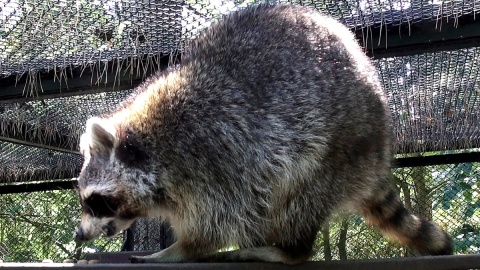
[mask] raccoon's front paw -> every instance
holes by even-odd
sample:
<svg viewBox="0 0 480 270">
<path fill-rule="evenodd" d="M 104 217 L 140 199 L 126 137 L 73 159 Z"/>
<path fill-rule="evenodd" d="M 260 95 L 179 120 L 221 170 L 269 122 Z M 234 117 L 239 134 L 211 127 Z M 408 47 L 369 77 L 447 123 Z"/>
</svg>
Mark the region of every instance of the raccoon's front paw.
<svg viewBox="0 0 480 270">
<path fill-rule="evenodd" d="M 140 256 L 131 256 L 129 259 L 131 263 L 146 263 L 146 259 L 144 257 Z"/>
</svg>

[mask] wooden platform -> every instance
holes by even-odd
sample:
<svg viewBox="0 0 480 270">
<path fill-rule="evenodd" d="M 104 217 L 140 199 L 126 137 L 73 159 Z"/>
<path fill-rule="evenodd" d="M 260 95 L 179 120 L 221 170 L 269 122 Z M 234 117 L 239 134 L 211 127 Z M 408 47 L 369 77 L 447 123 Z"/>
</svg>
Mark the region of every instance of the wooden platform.
<svg viewBox="0 0 480 270">
<path fill-rule="evenodd" d="M 428 257 L 400 258 L 360 260 L 308 262 L 294 266 L 289 266 L 280 264 L 266 263 L 195 263 L 173 264 L 140 264 L 118 263 L 84 264 L 68 264 L 46 263 L 6 263 L 0 264 L 0 268 L 11 270 L 47 269 L 58 270 L 58 268 L 79 269 L 136 269 L 169 270 L 188 270 L 192 269 L 219 270 L 261 270 L 288 269 L 311 270 L 315 269 L 326 270 L 336 270 L 340 269 L 357 270 L 378 270 L 382 269 L 397 270 L 450 270 L 473 269 L 480 269 L 480 254 L 474 255 L 460 255 L 450 256 Z M 99 254 L 106 261 L 120 255 L 116 252 L 115 255 Z M 123 253 L 122 259 L 134 253 Z"/>
</svg>

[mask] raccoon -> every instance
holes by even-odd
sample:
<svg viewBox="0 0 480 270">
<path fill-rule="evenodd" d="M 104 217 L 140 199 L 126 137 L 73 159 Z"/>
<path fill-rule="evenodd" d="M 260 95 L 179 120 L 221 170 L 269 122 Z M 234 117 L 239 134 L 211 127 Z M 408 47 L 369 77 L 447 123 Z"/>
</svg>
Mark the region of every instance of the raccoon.
<svg viewBox="0 0 480 270">
<path fill-rule="evenodd" d="M 333 211 L 349 209 L 363 215 L 367 223 L 380 229 L 386 236 L 423 254 L 437 255 L 452 254 L 451 239 L 439 225 L 416 216 L 407 210 L 388 181 L 392 156 L 392 126 L 388 104 L 371 61 L 366 57 L 350 31 L 337 21 L 308 8 L 285 5 L 260 5 L 232 13 L 213 25 L 189 44 L 178 69 L 155 75 L 138 87 L 133 96 L 111 114 L 89 119 L 79 145 L 85 161 L 78 179 L 78 186 L 83 212 L 76 238 L 81 241 L 91 240 L 102 234 L 112 236 L 127 228 L 138 218 L 158 216 L 171 223 L 176 241 L 171 247 L 149 256 L 130 258 L 135 262 L 257 261 L 297 264 L 309 259 L 317 232 Z M 238 250 L 219 252 L 223 247 L 237 246 Z"/>
</svg>

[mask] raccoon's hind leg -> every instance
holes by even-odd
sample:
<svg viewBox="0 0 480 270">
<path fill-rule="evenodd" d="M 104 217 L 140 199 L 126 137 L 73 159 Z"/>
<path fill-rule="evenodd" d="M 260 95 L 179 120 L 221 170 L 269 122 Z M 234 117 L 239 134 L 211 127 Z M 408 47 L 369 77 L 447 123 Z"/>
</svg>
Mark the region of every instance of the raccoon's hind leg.
<svg viewBox="0 0 480 270">
<path fill-rule="evenodd" d="M 438 224 L 419 217 L 413 214 L 404 206 L 395 190 L 384 182 L 383 189 L 377 189 L 376 194 L 370 199 L 364 200 L 361 204 L 360 210 L 363 214 L 368 224 L 379 228 L 384 235 L 401 244 L 413 248 L 422 255 L 448 255 L 453 254 L 452 242 L 450 237 Z"/>
<path fill-rule="evenodd" d="M 296 241 L 296 244 L 289 244 L 285 245 L 281 243 L 273 246 L 265 246 L 241 248 L 237 250 L 214 253 L 206 256 L 201 257 L 198 261 L 205 262 L 237 262 L 246 261 L 253 262 L 251 261 L 260 262 L 276 262 L 291 265 L 297 264 L 306 261 L 312 254 L 313 245 L 316 237 L 316 230 L 309 235 L 305 237 L 304 236 L 302 241 Z"/>
<path fill-rule="evenodd" d="M 302 258 L 298 258 L 292 257 L 286 252 L 280 248 L 275 246 L 263 246 L 261 247 L 256 247 L 246 248 L 230 251 L 220 252 L 205 256 L 199 259 L 198 261 L 203 262 L 276 262 L 293 265 L 305 261 L 309 257 Z"/>
<path fill-rule="evenodd" d="M 300 263 L 308 259 L 311 254 L 312 247 L 292 247 L 286 248 L 275 246 L 268 246 L 244 248 L 236 250 L 230 251 L 211 253 L 208 255 L 200 255 L 186 254 L 179 244 L 175 243 L 167 249 L 147 256 L 132 256 L 130 259 L 132 263 L 168 263 L 191 262 L 238 262 L 243 261 L 254 262 L 277 262 L 291 265 Z"/>
</svg>

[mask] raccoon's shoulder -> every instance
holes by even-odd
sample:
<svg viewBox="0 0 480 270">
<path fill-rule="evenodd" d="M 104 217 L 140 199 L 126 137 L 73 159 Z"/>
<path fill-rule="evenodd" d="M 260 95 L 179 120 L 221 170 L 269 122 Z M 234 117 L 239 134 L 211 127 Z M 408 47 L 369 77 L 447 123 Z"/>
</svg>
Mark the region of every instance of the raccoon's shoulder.
<svg viewBox="0 0 480 270">
<path fill-rule="evenodd" d="M 169 115 L 175 112 L 173 105 L 178 104 L 178 99 L 184 99 L 186 95 L 183 90 L 189 88 L 187 86 L 186 76 L 182 76 L 175 67 L 175 69 L 159 72 L 148 78 L 138 86 L 134 90 L 123 102 L 119 104 L 116 110 L 107 117 L 119 126 L 130 129 L 134 132 L 146 133 L 151 132 L 154 127 L 162 126 L 162 122 L 176 117 Z"/>
</svg>

